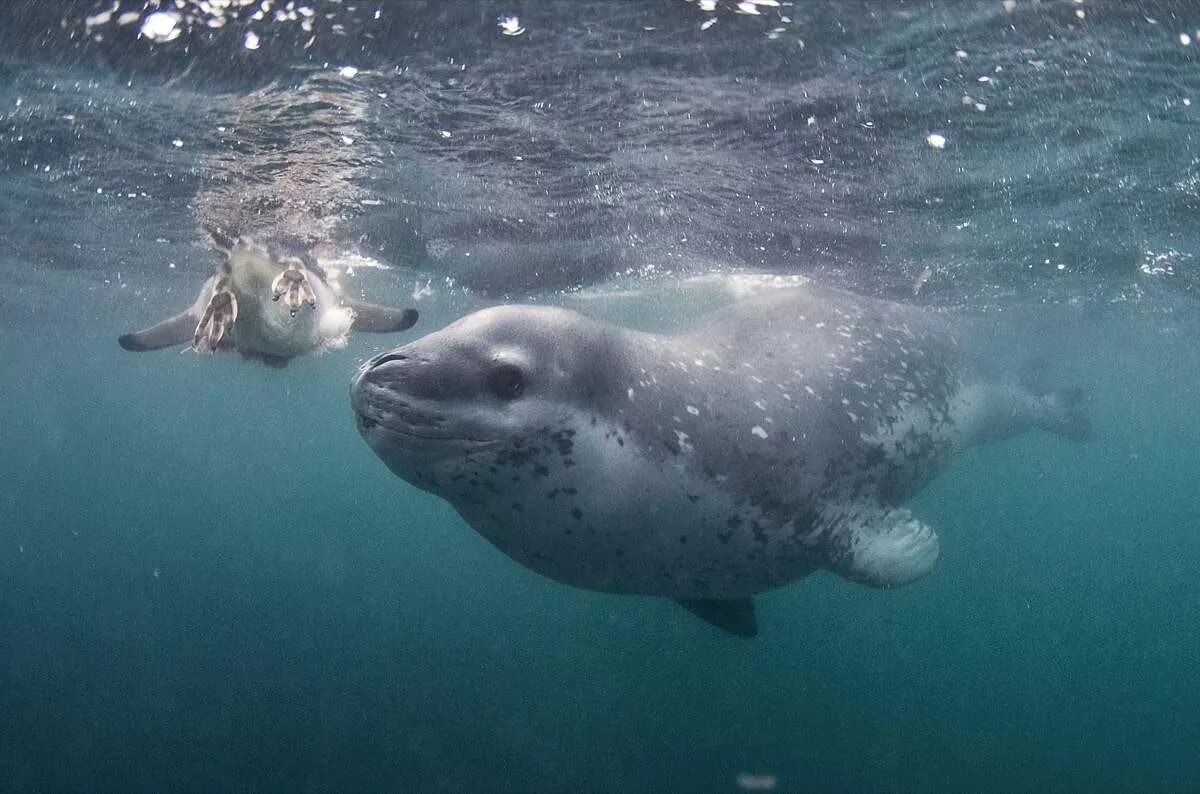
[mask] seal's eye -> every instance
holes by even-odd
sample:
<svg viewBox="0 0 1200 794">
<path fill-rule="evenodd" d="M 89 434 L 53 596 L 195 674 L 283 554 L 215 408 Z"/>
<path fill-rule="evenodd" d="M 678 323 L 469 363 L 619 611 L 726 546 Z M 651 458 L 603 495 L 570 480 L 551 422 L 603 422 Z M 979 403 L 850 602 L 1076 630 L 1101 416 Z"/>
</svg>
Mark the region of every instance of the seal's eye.
<svg viewBox="0 0 1200 794">
<path fill-rule="evenodd" d="M 505 400 L 514 400 L 521 396 L 525 387 L 523 374 L 519 368 L 510 364 L 503 364 L 492 370 L 488 377 L 488 388 L 499 398 Z"/>
</svg>

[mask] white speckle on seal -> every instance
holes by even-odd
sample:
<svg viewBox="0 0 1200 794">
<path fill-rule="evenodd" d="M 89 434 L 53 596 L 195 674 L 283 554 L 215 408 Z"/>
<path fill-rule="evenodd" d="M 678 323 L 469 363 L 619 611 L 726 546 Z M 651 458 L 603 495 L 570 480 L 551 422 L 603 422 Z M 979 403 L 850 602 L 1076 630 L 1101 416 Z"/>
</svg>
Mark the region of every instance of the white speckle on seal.
<svg viewBox="0 0 1200 794">
<path fill-rule="evenodd" d="M 751 433 L 759 438 L 766 439 L 768 435 L 767 431 L 763 427 L 755 425 L 751 430 Z"/>
<path fill-rule="evenodd" d="M 627 396 L 630 401 L 634 400 L 635 391 L 631 386 L 627 391 Z"/>
<path fill-rule="evenodd" d="M 515 16 L 501 17 L 497 18 L 497 23 L 502 33 L 507 36 L 519 36 L 526 32 L 526 28 L 520 25 L 519 17 Z"/>
<path fill-rule="evenodd" d="M 182 20 L 180 16 L 172 11 L 158 11 L 146 16 L 140 29 L 140 34 L 146 38 L 157 43 L 163 43 L 176 40 L 181 34 L 180 24 Z"/>
<path fill-rule="evenodd" d="M 686 405 L 686 411 L 690 414 L 695 416 L 699 416 L 699 411 L 696 407 L 691 405 Z"/>
<path fill-rule="evenodd" d="M 110 21 L 116 8 L 101 12 L 94 15 L 85 17 L 85 25 L 89 28 L 106 24 Z"/>
</svg>

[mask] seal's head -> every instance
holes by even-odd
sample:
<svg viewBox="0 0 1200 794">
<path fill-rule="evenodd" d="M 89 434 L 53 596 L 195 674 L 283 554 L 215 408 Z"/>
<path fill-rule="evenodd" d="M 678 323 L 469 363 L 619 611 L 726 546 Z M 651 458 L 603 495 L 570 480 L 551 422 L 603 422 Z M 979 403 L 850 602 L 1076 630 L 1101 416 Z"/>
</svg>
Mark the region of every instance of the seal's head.
<svg viewBox="0 0 1200 794">
<path fill-rule="evenodd" d="M 398 476 L 434 493 L 444 493 L 448 479 L 495 458 L 516 455 L 539 434 L 575 422 L 581 413 L 600 414 L 617 380 L 612 370 L 620 365 L 620 336 L 607 326 L 562 309 L 526 306 L 504 306 L 477 312 L 427 336 L 368 361 L 358 372 L 351 387 L 352 403 L 362 437 Z"/>
</svg>

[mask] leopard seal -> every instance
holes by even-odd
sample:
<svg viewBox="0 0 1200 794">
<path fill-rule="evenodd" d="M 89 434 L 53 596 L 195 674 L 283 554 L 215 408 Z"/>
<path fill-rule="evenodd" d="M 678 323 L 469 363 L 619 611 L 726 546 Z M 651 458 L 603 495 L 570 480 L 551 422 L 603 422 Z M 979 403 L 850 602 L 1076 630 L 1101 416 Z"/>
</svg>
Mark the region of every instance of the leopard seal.
<svg viewBox="0 0 1200 794">
<path fill-rule="evenodd" d="M 188 343 L 198 352 L 209 353 L 221 350 L 236 350 L 243 355 L 277 367 L 286 365 L 294 357 L 345 344 L 349 331 L 390 332 L 409 329 L 419 317 L 415 309 L 394 309 L 349 298 L 300 242 L 284 236 L 253 237 L 232 235 L 210 226 L 209 233 L 223 256 L 216 273 L 206 280 L 191 308 L 154 326 L 118 337 L 118 343 L 126 350 L 139 352 Z"/>
<path fill-rule="evenodd" d="M 718 627 L 745 637 L 757 632 L 751 597 L 823 568 L 876 588 L 900 586 L 928 573 L 938 556 L 938 536 L 903 505 L 958 451 L 1037 428 L 1080 440 L 1090 432 L 1078 389 L 1046 390 L 1019 378 L 991 380 L 968 363 L 951 323 L 929 310 L 808 285 L 775 291 L 718 311 L 687 331 L 669 335 L 632 331 L 559 308 L 508 306 L 485 309 L 365 363 L 352 380 L 351 401 L 363 439 L 397 476 L 448 501 L 473 528 L 517 562 L 560 582 L 599 591 L 671 598 Z"/>
</svg>

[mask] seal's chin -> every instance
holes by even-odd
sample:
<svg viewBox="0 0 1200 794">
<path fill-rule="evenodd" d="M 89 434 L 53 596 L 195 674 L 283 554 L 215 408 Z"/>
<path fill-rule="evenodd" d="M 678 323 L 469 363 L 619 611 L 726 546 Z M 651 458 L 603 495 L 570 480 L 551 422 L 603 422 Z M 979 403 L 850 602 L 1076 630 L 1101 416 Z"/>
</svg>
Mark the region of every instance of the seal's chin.
<svg viewBox="0 0 1200 794">
<path fill-rule="evenodd" d="M 496 442 L 480 439 L 422 432 L 424 427 L 416 430 L 382 422 L 368 415 L 356 412 L 356 423 L 361 436 L 375 454 L 395 475 L 415 486 L 427 490 L 431 489 L 439 473 L 448 466 L 452 468 L 494 446 Z"/>
</svg>

